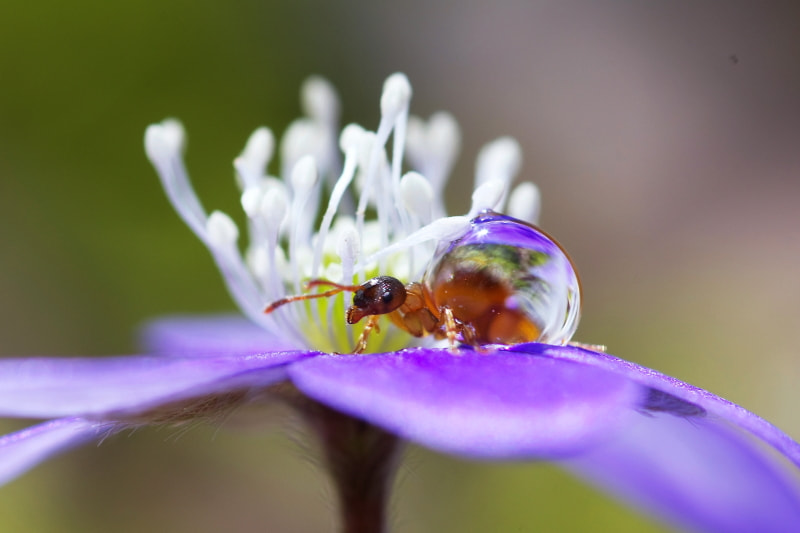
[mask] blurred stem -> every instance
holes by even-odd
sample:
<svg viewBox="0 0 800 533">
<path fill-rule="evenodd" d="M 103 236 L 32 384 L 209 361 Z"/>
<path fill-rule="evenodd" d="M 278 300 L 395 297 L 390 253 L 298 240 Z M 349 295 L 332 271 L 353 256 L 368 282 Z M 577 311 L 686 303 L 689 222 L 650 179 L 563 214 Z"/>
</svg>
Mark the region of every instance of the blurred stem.
<svg viewBox="0 0 800 533">
<path fill-rule="evenodd" d="M 302 404 L 301 412 L 319 439 L 324 463 L 328 470 L 337 494 L 342 523 L 340 531 L 344 533 L 383 533 L 387 531 L 387 506 L 401 448 L 401 441 L 396 437 L 368 423 L 341 413 L 321 404 L 306 399 Z"/>
</svg>

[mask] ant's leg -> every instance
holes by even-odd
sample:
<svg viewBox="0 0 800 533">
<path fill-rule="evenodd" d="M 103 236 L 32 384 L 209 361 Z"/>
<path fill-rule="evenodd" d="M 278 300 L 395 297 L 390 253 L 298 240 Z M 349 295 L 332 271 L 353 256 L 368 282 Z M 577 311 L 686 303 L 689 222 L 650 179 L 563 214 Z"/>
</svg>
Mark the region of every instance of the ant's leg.
<svg viewBox="0 0 800 533">
<path fill-rule="evenodd" d="M 446 337 L 447 337 L 451 352 L 456 352 L 456 341 L 458 332 L 458 328 L 452 311 L 449 307 L 443 306 L 442 308 L 443 312 L 445 329 Z"/>
<path fill-rule="evenodd" d="M 468 344 L 477 348 L 479 345 L 474 327 L 470 325 L 461 323 L 460 326 L 462 336 L 464 343 Z"/>
<path fill-rule="evenodd" d="M 379 319 L 379 315 L 370 315 L 356 344 L 353 354 L 362 354 L 366 350 L 367 342 L 370 333 L 374 328 L 378 333 L 380 330 L 378 323 Z"/>
</svg>

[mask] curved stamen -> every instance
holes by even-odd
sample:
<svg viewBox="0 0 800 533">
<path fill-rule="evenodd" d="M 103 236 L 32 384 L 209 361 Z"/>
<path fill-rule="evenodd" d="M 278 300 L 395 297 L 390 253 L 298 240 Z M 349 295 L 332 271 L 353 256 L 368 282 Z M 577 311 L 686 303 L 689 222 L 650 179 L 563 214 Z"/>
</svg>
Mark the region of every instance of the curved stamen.
<svg viewBox="0 0 800 533">
<path fill-rule="evenodd" d="M 409 280 L 420 279 L 424 267 L 440 243 L 458 239 L 469 226 L 471 217 L 486 209 L 501 209 L 521 160 L 519 146 L 510 138 L 501 138 L 486 146 L 478 157 L 475 191 L 469 216 L 444 218 L 443 189 L 461 142 L 457 123 L 448 113 L 436 113 L 426 123 L 408 114 L 412 90 L 405 75 L 397 73 L 386 79 L 380 99 L 381 119 L 375 132 L 353 125 L 345 127 L 336 143 L 340 108 L 335 89 L 323 78 L 309 78 L 302 87 L 301 102 L 307 117 L 292 122 L 280 141 L 281 178 L 270 177 L 266 171 L 277 145 L 271 131 L 263 126 L 252 133 L 234 165 L 249 240 L 245 261 L 237 245 L 238 229 L 228 216 L 216 211 L 208 216 L 191 185 L 181 156 L 186 141 L 182 126 L 173 119 L 148 127 L 145 137 L 146 150 L 159 175 L 169 199 L 185 222 L 210 250 L 232 297 L 245 314 L 270 332 L 292 338 L 298 345 L 350 351 L 354 332 L 342 326 L 345 301 L 336 294 L 356 287 L 350 283 L 376 273 Z M 513 213 L 530 222 L 538 212 L 538 190 L 523 184 L 510 195 Z M 337 280 L 330 289 L 316 295 L 287 296 L 287 292 L 299 293 L 305 277 L 317 280 L 319 276 Z M 391 331 L 372 342 L 390 349 L 399 347 Z M 324 182 L 330 190 L 319 226 L 315 228 Z M 312 299 L 319 304 L 290 306 L 285 303 Z M 407 153 L 412 170 L 403 174 L 403 157 Z M 367 221 L 366 214 L 374 208 L 375 218 Z M 391 155 L 387 155 L 387 143 L 392 138 Z M 348 194 L 355 183 L 358 192 Z"/>
</svg>

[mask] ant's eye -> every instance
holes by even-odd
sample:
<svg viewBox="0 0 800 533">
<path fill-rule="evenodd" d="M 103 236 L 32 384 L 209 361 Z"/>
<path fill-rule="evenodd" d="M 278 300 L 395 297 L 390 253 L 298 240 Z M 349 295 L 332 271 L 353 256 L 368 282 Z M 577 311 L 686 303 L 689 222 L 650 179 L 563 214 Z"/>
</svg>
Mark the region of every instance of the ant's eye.
<svg viewBox="0 0 800 533">
<path fill-rule="evenodd" d="M 370 302 L 370 300 L 366 293 L 365 289 L 359 289 L 354 293 L 352 302 L 354 306 L 360 308 L 364 308 L 368 306 Z"/>
<path fill-rule="evenodd" d="M 406 293 L 404 285 L 398 279 L 388 276 L 378 276 L 367 281 L 354 292 L 353 305 L 348 309 L 347 322 L 353 324 L 365 316 L 380 315 L 389 313 L 402 306 L 405 301 Z"/>
</svg>

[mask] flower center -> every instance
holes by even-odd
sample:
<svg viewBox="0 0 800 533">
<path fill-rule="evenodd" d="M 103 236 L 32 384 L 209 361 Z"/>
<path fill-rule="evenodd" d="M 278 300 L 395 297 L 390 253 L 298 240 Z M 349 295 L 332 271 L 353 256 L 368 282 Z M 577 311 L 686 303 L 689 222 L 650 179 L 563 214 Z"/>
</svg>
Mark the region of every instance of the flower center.
<svg viewBox="0 0 800 533">
<path fill-rule="evenodd" d="M 534 223 L 538 213 L 538 191 L 532 183 L 522 183 L 509 195 L 509 184 L 519 169 L 521 153 L 515 140 L 503 137 L 486 146 L 479 154 L 471 209 L 466 216 L 446 217 L 443 190 L 460 145 L 458 125 L 448 113 L 437 113 L 427 121 L 408 115 L 412 89 L 404 74 L 394 74 L 386 80 L 380 102 L 381 120 L 375 132 L 351 123 L 338 133 L 339 100 L 331 84 L 320 78 L 311 78 L 302 86 L 301 97 L 306 116 L 292 123 L 281 139 L 281 177 L 269 175 L 267 171 L 276 144 L 270 129 L 258 128 L 250 137 L 242 153 L 233 161 L 243 209 L 247 217 L 248 242 L 243 254 L 238 245 L 239 229 L 229 216 L 217 210 L 207 215 L 192 187 L 182 159 L 186 136 L 179 122 L 169 119 L 146 129 L 145 148 L 175 209 L 211 252 L 236 303 L 249 318 L 274 335 L 297 347 L 350 353 L 363 325 L 348 326 L 344 318 L 351 296 L 344 291 L 328 298 L 312 299 L 282 306 L 266 316 L 263 309 L 272 302 L 304 291 L 305 281 L 321 278 L 346 285 L 359 284 L 377 275 L 391 276 L 406 282 L 420 280 L 438 245 L 455 240 L 467 231 L 471 218 L 487 209 L 501 210 L 508 199 L 509 215 Z M 370 335 L 369 351 L 391 351 L 410 345 L 416 338 L 387 324 Z M 413 170 L 403 173 L 404 160 Z"/>
</svg>

